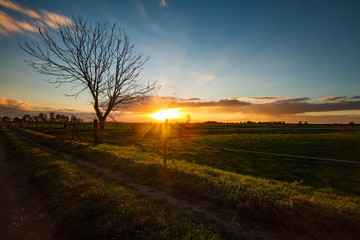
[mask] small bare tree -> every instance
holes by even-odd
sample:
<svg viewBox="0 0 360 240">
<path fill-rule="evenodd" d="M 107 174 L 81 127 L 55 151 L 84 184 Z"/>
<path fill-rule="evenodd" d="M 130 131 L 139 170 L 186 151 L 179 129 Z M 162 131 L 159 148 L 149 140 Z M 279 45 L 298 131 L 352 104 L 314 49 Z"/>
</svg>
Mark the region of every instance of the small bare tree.
<svg viewBox="0 0 360 240">
<path fill-rule="evenodd" d="M 57 34 L 53 36 L 49 32 L 44 26 L 37 26 L 40 37 L 40 41 L 19 43 L 19 45 L 24 51 L 36 59 L 24 61 L 34 68 L 40 73 L 56 77 L 56 80 L 48 82 L 59 85 L 66 84 L 70 84 L 75 93 L 66 95 L 76 97 L 81 93 L 85 91 L 90 92 L 92 98 L 91 103 L 95 111 L 95 114 L 99 122 L 99 129 L 100 133 L 99 140 L 103 143 L 103 136 L 106 120 L 111 112 L 127 105 L 136 103 L 155 93 L 158 89 L 157 81 L 145 84 L 141 79 L 140 75 L 144 65 L 149 58 L 143 59 L 143 55 L 135 53 L 134 46 L 130 44 L 129 37 L 116 24 L 102 23 L 98 22 L 94 24 L 90 20 L 80 17 L 72 19 L 72 22 L 56 22 Z"/>
</svg>

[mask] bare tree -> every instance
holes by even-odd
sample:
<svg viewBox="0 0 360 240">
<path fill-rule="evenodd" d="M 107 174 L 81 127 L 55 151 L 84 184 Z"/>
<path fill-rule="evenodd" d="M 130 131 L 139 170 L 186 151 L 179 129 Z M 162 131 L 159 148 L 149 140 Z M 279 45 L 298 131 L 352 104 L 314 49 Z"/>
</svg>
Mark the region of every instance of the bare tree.
<svg viewBox="0 0 360 240">
<path fill-rule="evenodd" d="M 103 142 L 103 133 L 106 120 L 111 112 L 127 105 L 136 103 L 155 93 L 159 85 L 155 82 L 145 84 L 141 79 L 140 75 L 145 64 L 148 58 L 143 59 L 143 55 L 135 53 L 134 46 L 130 44 L 129 37 L 116 24 L 102 23 L 96 22 L 94 25 L 90 20 L 79 17 L 73 18 L 72 22 L 56 23 L 57 31 L 57 35 L 52 36 L 44 26 L 38 26 L 38 31 L 41 39 L 37 42 L 25 42 L 19 45 L 23 50 L 35 58 L 37 60 L 26 60 L 25 62 L 34 68 L 40 73 L 56 77 L 56 80 L 48 82 L 60 85 L 65 84 L 70 84 L 75 93 L 66 95 L 76 97 L 84 91 L 90 92 L 92 98 L 91 102 L 98 120 L 100 133 L 99 140 Z"/>
<path fill-rule="evenodd" d="M 61 115 L 60 114 L 56 114 L 55 116 L 55 120 L 58 122 L 62 121 L 61 120 Z"/>
<path fill-rule="evenodd" d="M 46 122 L 47 120 L 47 114 L 45 113 L 39 113 L 38 115 L 38 119 L 42 122 Z"/>
<path fill-rule="evenodd" d="M 33 117 L 28 114 L 24 114 L 26 115 L 23 115 L 22 119 L 23 119 L 27 122 L 32 122 L 33 121 Z"/>
<path fill-rule="evenodd" d="M 55 113 L 54 112 L 50 112 L 49 115 L 49 117 L 50 129 L 52 124 L 55 120 Z"/>
<path fill-rule="evenodd" d="M 35 121 L 35 125 L 37 129 L 38 125 L 39 118 L 36 114 L 35 116 L 34 114 L 33 119 Z"/>
<path fill-rule="evenodd" d="M 3 122 L 10 122 L 11 121 L 11 117 L 7 116 L 4 116 L 1 118 Z"/>
</svg>

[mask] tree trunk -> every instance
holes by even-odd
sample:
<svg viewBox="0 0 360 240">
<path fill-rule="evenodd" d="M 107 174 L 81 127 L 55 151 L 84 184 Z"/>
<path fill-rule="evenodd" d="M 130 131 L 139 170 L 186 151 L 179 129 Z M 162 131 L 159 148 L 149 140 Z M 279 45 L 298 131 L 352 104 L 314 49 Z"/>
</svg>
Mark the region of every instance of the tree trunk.
<svg viewBox="0 0 360 240">
<path fill-rule="evenodd" d="M 98 141 L 98 120 L 94 119 L 93 128 L 93 138 L 94 146 L 97 146 L 99 142 Z"/>
<path fill-rule="evenodd" d="M 103 143 L 104 141 L 104 136 L 105 120 L 103 119 L 99 119 L 99 132 L 98 137 L 99 143 Z"/>
</svg>

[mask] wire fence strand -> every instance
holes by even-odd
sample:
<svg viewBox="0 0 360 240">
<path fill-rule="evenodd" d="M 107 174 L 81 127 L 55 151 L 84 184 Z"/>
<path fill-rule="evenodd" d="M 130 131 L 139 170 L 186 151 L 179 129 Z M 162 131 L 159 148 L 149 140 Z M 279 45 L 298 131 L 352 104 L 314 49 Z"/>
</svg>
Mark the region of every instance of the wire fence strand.
<svg viewBox="0 0 360 240">
<path fill-rule="evenodd" d="M 236 154 L 242 154 L 256 156 L 286 162 L 294 162 L 302 164 L 318 165 L 325 166 L 333 167 L 356 168 L 360 168 L 360 162 L 348 160 L 340 159 L 324 158 L 307 156 L 303 156 L 288 154 L 275 153 L 258 151 L 241 149 L 236 149 L 225 147 L 213 146 L 199 142 L 189 137 L 193 135 L 190 130 L 186 128 L 180 124 L 176 124 L 176 130 L 182 133 L 178 137 L 183 143 L 188 144 L 195 144 L 203 148 L 208 149 L 215 149 L 219 151 L 223 151 L 230 152 Z M 141 138 L 136 136 L 120 136 L 108 133 L 102 132 L 103 136 L 110 137 L 116 139 L 127 139 L 131 140 L 136 141 L 136 144 L 144 147 L 140 142 Z M 329 164 L 329 162 L 334 163 L 338 163 L 353 164 L 351 165 Z M 91 136 L 92 134 L 81 133 L 85 135 Z M 311 162 L 309 161 L 300 161 L 303 160 L 315 160 Z M 190 142 L 182 141 L 186 139 Z M 98 135 L 100 132 L 98 129 Z"/>
<path fill-rule="evenodd" d="M 263 157 L 277 160 L 294 162 L 306 164 L 319 165 L 330 166 L 335 167 L 358 168 L 360 168 L 360 162 L 347 160 L 338 159 L 324 158 L 304 156 L 293 155 L 287 154 L 272 153 L 266 152 L 246 150 L 240 149 L 236 149 L 220 147 L 216 147 L 201 143 L 197 141 L 184 136 L 182 137 L 200 146 L 206 148 L 215 149 L 224 151 L 236 153 L 240 153 L 254 155 Z M 334 162 L 343 163 L 347 163 L 359 165 L 359 166 L 342 165 L 328 164 L 324 163 L 312 162 L 296 160 L 294 159 L 301 159 L 321 161 Z M 179 124 L 178 124 L 179 127 L 183 128 L 183 130 L 189 131 Z M 276 157 L 282 157 L 281 159 Z M 287 158 L 289 159 L 283 159 L 285 158 L 283 157 Z"/>
</svg>

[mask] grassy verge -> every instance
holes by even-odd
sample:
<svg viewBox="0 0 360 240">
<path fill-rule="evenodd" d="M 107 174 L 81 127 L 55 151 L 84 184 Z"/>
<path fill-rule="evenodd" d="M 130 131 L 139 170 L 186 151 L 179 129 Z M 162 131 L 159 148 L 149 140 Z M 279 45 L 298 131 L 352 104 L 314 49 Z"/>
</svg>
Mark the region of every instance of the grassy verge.
<svg viewBox="0 0 360 240">
<path fill-rule="evenodd" d="M 287 162 L 252 156 L 214 149 L 204 148 L 188 140 L 183 141 L 179 139 L 168 139 L 168 155 L 169 159 L 185 159 L 190 162 L 206 165 L 224 170 L 266 179 L 292 182 L 296 180 L 302 181 L 304 185 L 311 186 L 318 189 L 331 187 L 333 190 L 342 195 L 360 195 L 360 168 L 351 168 L 320 165 L 305 164 L 294 162 Z M 295 155 L 337 159 L 342 159 L 356 161 L 360 161 L 360 132 L 343 132 L 315 134 L 237 134 L 201 135 L 192 137 L 195 141 L 201 144 L 219 147 L 226 148 Z M 141 143 L 147 151 L 156 152 L 160 153 L 161 140 L 143 140 Z M 303 160 L 304 162 L 313 163 L 347 165 L 343 163 Z M 360 164 L 354 166 L 360 167 Z"/>
<path fill-rule="evenodd" d="M 343 196 L 333 193 L 332 188 L 318 190 L 295 181 L 291 183 L 264 179 L 238 174 L 191 163 L 184 161 L 174 161 L 168 163 L 166 186 L 171 190 L 217 201 L 234 209 L 234 214 L 247 214 L 259 220 L 282 226 L 284 234 L 294 234 L 303 235 L 308 238 L 313 239 L 341 238 L 354 239 L 360 234 L 360 196 Z M 162 167 L 162 159 L 157 155 L 145 152 L 135 147 L 119 147 L 111 145 L 101 145 L 95 148 L 87 144 L 69 141 L 63 141 L 51 136 L 26 130 L 18 130 L 23 134 L 37 141 L 55 148 L 59 150 L 68 152 L 83 158 L 111 168 L 123 175 L 130 176 L 139 181 L 150 183 L 161 183 Z"/>
<path fill-rule="evenodd" d="M 17 155 L 32 172 L 37 180 L 47 191 L 51 197 L 51 204 L 57 216 L 65 222 L 65 230 L 82 239 L 221 239 L 222 237 L 212 229 L 191 218 L 185 213 L 171 209 L 168 205 L 146 198 L 133 191 L 118 185 L 105 182 L 87 173 L 77 165 L 50 153 L 44 151 L 25 142 L 13 133 L 7 132 L 5 134 L 10 146 L 15 150 Z"/>
<path fill-rule="evenodd" d="M 233 124 L 222 125 L 223 129 L 216 129 L 216 125 L 197 124 L 184 128 L 174 124 L 169 124 L 168 158 L 188 161 L 224 170 L 266 179 L 291 182 L 296 181 L 302 181 L 304 185 L 310 186 L 318 189 L 330 187 L 340 195 L 360 195 L 360 168 L 334 167 L 315 164 L 330 164 L 344 165 L 343 163 L 316 161 L 314 165 L 312 160 L 303 160 L 311 164 L 305 164 L 293 162 L 287 162 L 265 158 L 245 155 L 241 153 L 237 153 L 203 147 L 189 140 L 191 139 L 201 144 L 219 147 L 285 154 L 349 160 L 357 162 L 360 158 L 360 132 L 355 130 L 347 131 L 352 126 L 331 127 L 323 125 L 316 126 L 306 125 L 302 126 L 286 125 L 277 126 L 273 125 L 243 124 L 239 125 Z M 132 145 L 143 147 L 145 151 L 152 152 L 162 155 L 162 124 L 151 124 L 109 123 L 106 128 L 105 142 L 114 145 L 127 146 Z M 83 141 L 91 142 L 92 134 L 91 123 L 83 123 L 79 126 Z M 54 129 L 36 128 L 37 131 L 64 138 L 64 129 L 54 125 Z M 297 133 L 283 133 L 288 128 L 293 129 L 303 129 Z M 217 130 L 217 134 L 207 134 L 202 130 Z M 243 134 L 231 134 L 232 128 Z M 333 132 L 319 131 L 325 127 Z M 260 134 L 257 130 L 266 131 Z"/>
</svg>

